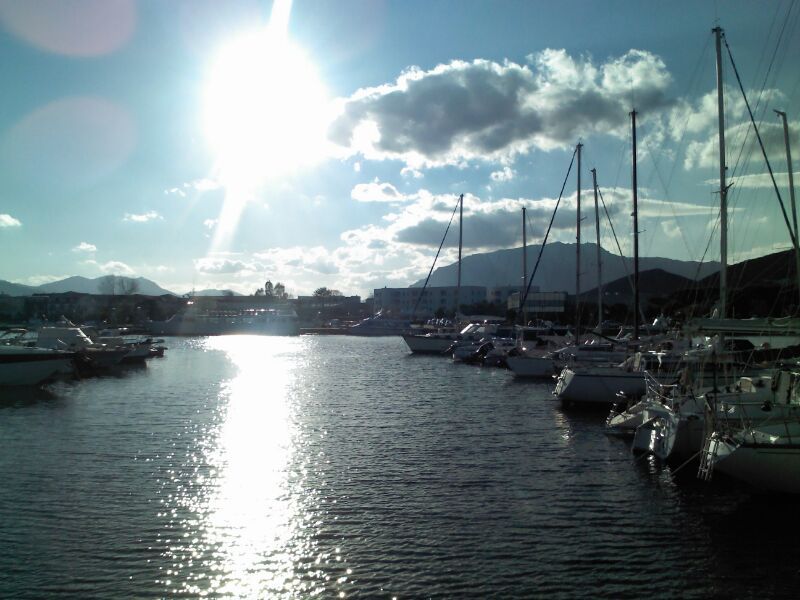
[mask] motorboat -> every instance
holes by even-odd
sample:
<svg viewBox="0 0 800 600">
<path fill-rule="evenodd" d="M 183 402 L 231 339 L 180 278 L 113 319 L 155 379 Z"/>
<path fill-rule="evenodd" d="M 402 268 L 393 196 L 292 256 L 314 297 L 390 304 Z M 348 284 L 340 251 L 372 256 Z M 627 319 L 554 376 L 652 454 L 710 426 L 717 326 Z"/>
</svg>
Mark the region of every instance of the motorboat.
<svg viewBox="0 0 800 600">
<path fill-rule="evenodd" d="M 33 386 L 40 385 L 56 378 L 69 376 L 74 373 L 73 361 L 75 354 L 70 352 L 9 344 L 0 345 L 0 386 Z"/>
<path fill-rule="evenodd" d="M 128 348 L 105 345 L 92 341 L 80 327 L 58 326 L 46 326 L 39 329 L 36 343 L 36 347 L 70 351 L 76 354 L 78 369 L 84 368 L 90 371 L 94 369 L 107 369 L 119 364 L 129 352 Z"/>
</svg>

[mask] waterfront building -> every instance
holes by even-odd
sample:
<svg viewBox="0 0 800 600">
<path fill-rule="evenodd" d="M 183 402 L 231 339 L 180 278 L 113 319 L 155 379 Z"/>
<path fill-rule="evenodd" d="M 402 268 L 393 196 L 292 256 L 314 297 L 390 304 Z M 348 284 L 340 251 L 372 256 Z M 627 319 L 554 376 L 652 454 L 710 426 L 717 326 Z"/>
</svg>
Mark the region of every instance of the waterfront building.
<svg viewBox="0 0 800 600">
<path fill-rule="evenodd" d="M 487 288 L 483 286 L 461 286 L 459 291 L 458 286 L 442 286 L 440 287 L 427 287 L 422 295 L 422 288 L 379 288 L 374 290 L 374 311 L 379 311 L 396 316 L 411 317 L 413 312 L 413 317 L 426 318 L 435 316 L 438 311 L 453 312 L 456 308 L 456 300 L 462 306 L 476 305 L 487 301 Z"/>
</svg>

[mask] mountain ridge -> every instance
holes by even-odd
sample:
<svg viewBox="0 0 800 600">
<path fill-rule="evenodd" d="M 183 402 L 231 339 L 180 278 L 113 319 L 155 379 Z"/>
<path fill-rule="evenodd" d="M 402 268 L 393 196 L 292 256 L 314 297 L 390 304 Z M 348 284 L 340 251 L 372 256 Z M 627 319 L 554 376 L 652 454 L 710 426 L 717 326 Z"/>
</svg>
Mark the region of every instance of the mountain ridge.
<svg viewBox="0 0 800 600">
<path fill-rule="evenodd" d="M 0 294 L 12 296 L 27 296 L 35 294 L 51 294 L 71 292 L 77 293 L 118 295 L 135 294 L 158 296 L 167 294 L 176 296 L 180 295 L 163 288 L 151 280 L 141 277 L 136 278 L 110 275 L 93 278 L 88 278 L 81 276 L 72 276 L 64 279 L 35 286 L 21 284 L 0 280 Z"/>
<path fill-rule="evenodd" d="M 462 285 L 475 285 L 488 287 L 517 286 L 522 282 L 522 248 L 513 248 L 467 256 L 462 259 Z M 532 285 L 543 291 L 562 291 L 574 295 L 576 288 L 576 243 L 553 242 L 545 246 L 539 266 Z M 658 269 L 694 281 L 704 279 L 719 271 L 719 262 L 702 263 L 659 257 L 640 257 L 640 272 Z M 603 281 L 610 282 L 622 278 L 633 272 L 633 259 L 612 254 L 603 248 L 601 254 Z M 598 283 L 596 268 L 597 244 L 584 242 L 581 246 L 581 293 L 596 288 Z M 434 269 L 428 286 L 452 286 L 457 284 L 457 263 Z M 527 261 L 529 276 L 539 254 L 540 246 L 528 246 L 527 251 Z M 420 287 L 425 283 L 423 279 L 413 283 L 410 287 Z"/>
</svg>

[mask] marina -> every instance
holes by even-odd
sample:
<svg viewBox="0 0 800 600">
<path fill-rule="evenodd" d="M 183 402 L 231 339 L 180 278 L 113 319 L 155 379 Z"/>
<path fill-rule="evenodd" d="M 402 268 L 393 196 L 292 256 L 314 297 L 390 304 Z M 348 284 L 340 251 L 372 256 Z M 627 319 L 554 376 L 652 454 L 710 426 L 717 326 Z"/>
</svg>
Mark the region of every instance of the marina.
<svg viewBox="0 0 800 600">
<path fill-rule="evenodd" d="M 800 240 L 791 149 L 798 139 L 800 3 L 780 0 L 765 6 L 734 0 L 722 6 L 691 3 L 491 3 L 267 0 L 209 3 L 75 2 L 0 4 L 0 52 L 9 89 L 0 117 L 0 168 L 5 199 L 0 220 L 0 505 L 0 599 L 77 598 L 795 598 L 800 582 Z"/>
<path fill-rule="evenodd" d="M 798 584 L 796 498 L 765 495 L 718 472 L 710 483 L 651 456 L 636 458 L 627 441 L 603 435 L 604 413 L 567 410 L 551 395 L 553 383 L 517 380 L 506 370 L 458 365 L 442 357 L 411 355 L 400 337 L 311 336 L 225 336 L 209 338 L 167 338 L 165 358 L 109 375 L 27 391 L 2 391 L 0 485 L 0 597 L 26 598 L 46 596 L 146 596 L 345 597 L 642 597 L 662 588 L 668 596 L 699 598 L 721 595 L 791 597 Z"/>
</svg>

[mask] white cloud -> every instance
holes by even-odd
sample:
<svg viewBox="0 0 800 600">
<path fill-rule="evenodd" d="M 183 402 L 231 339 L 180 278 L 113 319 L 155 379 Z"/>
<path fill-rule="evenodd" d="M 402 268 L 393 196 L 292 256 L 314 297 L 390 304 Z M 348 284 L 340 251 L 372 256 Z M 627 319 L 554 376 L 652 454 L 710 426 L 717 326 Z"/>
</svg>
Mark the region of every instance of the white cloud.
<svg viewBox="0 0 800 600">
<path fill-rule="evenodd" d="M 379 181 L 377 177 L 373 182 L 357 184 L 351 192 L 351 198 L 360 202 L 401 202 L 406 200 L 406 197 L 395 188 L 392 184 Z"/>
<path fill-rule="evenodd" d="M 742 175 L 732 178 L 732 183 L 738 188 L 756 189 L 761 188 L 768 188 L 773 189 L 774 187 L 772 180 L 767 172 L 763 173 L 747 175 Z M 781 192 L 788 186 L 788 177 L 787 172 L 774 172 L 775 180 Z M 720 184 L 718 179 L 705 180 L 706 184 L 717 186 Z M 795 171 L 793 174 L 795 182 L 800 181 L 800 171 Z"/>
<path fill-rule="evenodd" d="M 163 190 L 165 195 L 175 195 L 181 197 L 186 197 L 189 191 L 206 192 L 219 189 L 223 186 L 219 181 L 211 178 L 202 178 L 184 183 L 181 185 Z"/>
<path fill-rule="evenodd" d="M 586 137 L 594 133 L 627 134 L 627 116 L 632 95 L 641 111 L 654 111 L 672 105 L 667 93 L 672 78 L 659 56 L 645 51 L 631 50 L 622 56 L 596 66 L 589 57 L 572 58 L 563 50 L 548 49 L 529 57 L 530 65 L 482 60 L 449 62 L 426 71 L 413 67 L 400 75 L 394 83 L 359 90 L 342 103 L 342 112 L 332 125 L 329 133 L 331 140 L 348 151 L 374 160 L 399 159 L 414 169 L 445 165 L 461 165 L 470 160 L 503 160 L 533 148 L 550 149 L 571 144 L 580 136 Z"/>
<path fill-rule="evenodd" d="M 510 167 L 506 166 L 501 170 L 493 172 L 489 175 L 491 179 L 496 182 L 502 182 L 509 181 L 515 177 L 515 173 Z"/>
<path fill-rule="evenodd" d="M 154 220 L 162 220 L 163 218 L 160 214 L 155 211 L 149 211 L 142 214 L 136 214 L 126 213 L 123 220 L 128 222 L 143 223 L 148 222 Z"/>
<path fill-rule="evenodd" d="M 216 225 L 218 223 L 218 219 L 208 219 L 204 220 L 203 225 L 208 229 L 213 229 Z"/>
<path fill-rule="evenodd" d="M 98 249 L 95 245 L 85 242 L 81 242 L 81 243 L 71 249 L 74 252 L 84 252 L 89 253 L 94 252 Z"/>
<path fill-rule="evenodd" d="M 83 262 L 85 264 L 94 266 L 102 272 L 106 274 L 113 274 L 118 275 L 131 276 L 135 274 L 135 271 L 125 263 L 120 261 L 109 261 L 105 263 L 99 263 L 94 260 L 88 260 Z"/>
<path fill-rule="evenodd" d="M 196 271 L 207 274 L 230 274 L 244 272 L 260 271 L 260 265 L 256 265 L 239 260 L 222 257 L 205 257 L 194 261 Z"/>
<path fill-rule="evenodd" d="M 693 139 L 687 144 L 683 167 L 687 170 L 698 168 L 718 168 L 719 160 L 718 130 L 716 95 L 708 94 L 699 100 L 697 107 L 685 102 L 675 109 L 671 120 L 674 137 L 683 131 L 684 123 L 688 123 L 687 128 L 688 133 L 697 135 L 700 139 Z M 732 90 L 726 101 L 726 126 L 725 131 L 727 159 L 730 177 L 740 176 L 741 160 L 751 156 L 751 167 L 766 173 L 766 166 L 739 90 Z M 777 119 L 765 119 L 758 123 L 759 131 L 774 169 L 777 164 L 785 168 L 786 162 L 783 123 Z M 790 146 L 795 149 L 800 143 L 800 121 L 789 122 Z M 780 101 L 785 97 L 778 90 L 765 90 L 764 96 Z M 757 95 L 750 91 L 751 96 Z"/>
<path fill-rule="evenodd" d="M 401 169 L 401 176 L 411 177 L 415 179 L 423 178 L 424 174 L 421 171 L 410 167 L 405 167 Z"/>
<path fill-rule="evenodd" d="M 35 275 L 27 278 L 24 283 L 28 285 L 35 286 L 62 280 L 67 278 L 69 275 Z"/>
<path fill-rule="evenodd" d="M 17 219 L 8 214 L 0 214 L 0 228 L 15 227 L 21 227 L 21 222 Z"/>
</svg>

